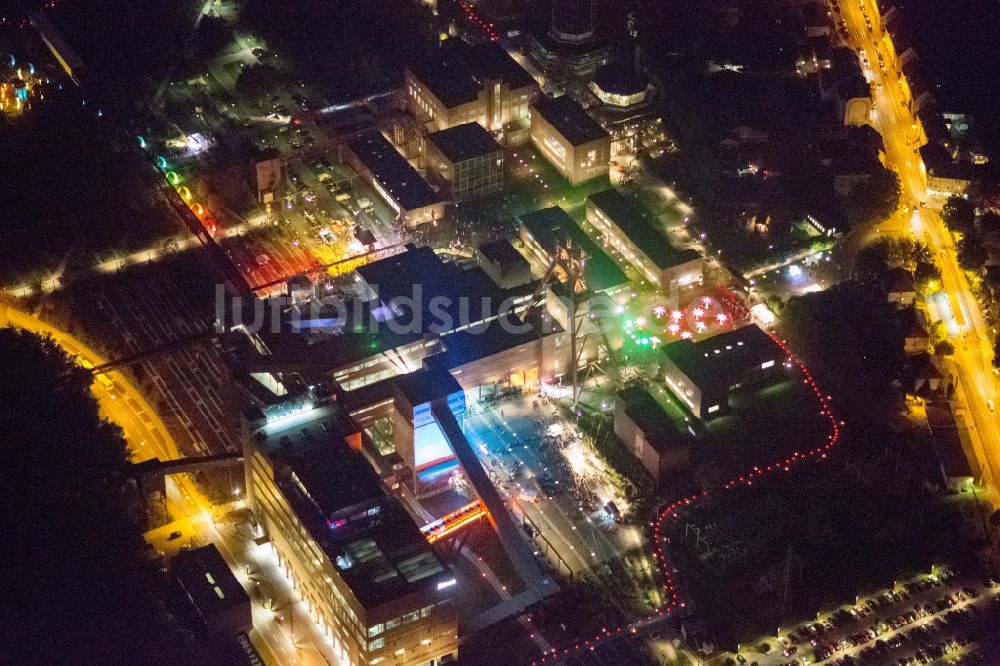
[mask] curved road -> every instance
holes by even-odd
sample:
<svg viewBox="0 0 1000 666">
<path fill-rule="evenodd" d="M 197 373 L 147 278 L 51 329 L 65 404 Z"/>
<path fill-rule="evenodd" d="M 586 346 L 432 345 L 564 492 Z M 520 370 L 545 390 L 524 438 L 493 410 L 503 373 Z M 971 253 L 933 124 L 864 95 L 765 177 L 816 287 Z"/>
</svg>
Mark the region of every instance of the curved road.
<svg viewBox="0 0 1000 666">
<path fill-rule="evenodd" d="M 117 372 L 110 372 L 105 380 L 96 380 L 91 388 L 99 403 L 103 415 L 122 429 L 135 461 L 143 461 L 155 457 L 165 461 L 182 457 L 166 426 L 141 394 Z M 162 550 L 175 550 L 184 544 L 193 542 L 216 542 L 231 559 L 239 560 L 232 552 L 234 547 L 218 534 L 213 517 L 213 506 L 186 474 L 168 476 L 166 482 L 168 507 L 178 519 L 169 524 L 149 531 L 146 536 L 148 542 Z M 0 327 L 11 327 L 49 336 L 69 354 L 94 366 L 102 365 L 106 360 L 92 349 L 69 334 L 13 307 L 0 302 Z M 302 646 L 290 645 L 286 629 L 272 621 L 261 624 L 257 621 L 249 636 L 267 664 L 325 664 L 326 660 L 309 658 L 310 654 L 302 652 Z M 168 535 L 175 530 L 182 532 L 182 539 L 169 540 Z M 262 616 L 270 618 L 270 612 L 262 613 L 255 606 L 255 621 Z M 264 569 L 258 564 L 255 569 Z"/>
</svg>

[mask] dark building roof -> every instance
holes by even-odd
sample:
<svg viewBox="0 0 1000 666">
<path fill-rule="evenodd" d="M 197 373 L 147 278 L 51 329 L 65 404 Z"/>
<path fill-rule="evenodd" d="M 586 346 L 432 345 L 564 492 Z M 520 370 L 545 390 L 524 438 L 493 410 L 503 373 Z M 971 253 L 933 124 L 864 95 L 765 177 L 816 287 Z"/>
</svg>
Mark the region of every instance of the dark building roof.
<svg viewBox="0 0 1000 666">
<path fill-rule="evenodd" d="M 479 246 L 478 250 L 486 259 L 502 268 L 512 266 L 518 268 L 527 267 L 528 263 L 524 258 L 514 247 L 508 239 L 500 239 L 492 242 L 485 243 Z"/>
<path fill-rule="evenodd" d="M 700 255 L 693 249 L 678 250 L 654 227 L 654 223 L 644 211 L 614 188 L 609 189 L 589 195 L 588 199 L 611 219 L 632 242 L 633 244 L 661 269 L 667 268 L 698 259 Z"/>
<path fill-rule="evenodd" d="M 606 93 L 621 95 L 632 95 L 646 91 L 649 84 L 649 80 L 637 73 L 635 67 L 628 63 L 620 62 L 614 62 L 599 67 L 595 72 L 592 79 L 593 83 Z"/>
<path fill-rule="evenodd" d="M 399 393 L 408 401 L 411 406 L 417 406 L 445 397 L 462 390 L 458 383 L 446 369 L 430 367 L 418 370 L 395 378 L 394 383 Z"/>
<path fill-rule="evenodd" d="M 766 362 L 782 363 L 787 355 L 768 334 L 755 325 L 751 324 L 696 342 L 689 339 L 678 340 L 661 346 L 660 351 L 668 359 L 687 377 L 704 392 L 708 391 L 727 390 L 733 385 L 743 381 L 751 370 L 758 369 Z"/>
<path fill-rule="evenodd" d="M 927 330 L 923 322 L 922 317 L 914 306 L 899 309 L 895 314 L 897 324 L 904 338 L 921 338 L 930 339 L 930 335 Z"/>
<path fill-rule="evenodd" d="M 653 398 L 645 387 L 637 385 L 626 388 L 618 393 L 618 398 L 622 403 L 622 408 L 624 412 L 643 433 L 647 441 L 657 452 L 662 454 L 684 443 L 685 437 L 681 435 L 673 425 L 670 417 L 659 403 Z"/>
<path fill-rule="evenodd" d="M 445 351 L 424 360 L 428 367 L 437 367 L 452 370 L 462 365 L 495 355 L 552 334 L 562 332 L 560 324 L 547 315 L 540 314 L 530 317 L 526 322 L 511 314 L 504 324 L 495 321 L 486 326 L 455 332 L 443 337 Z"/>
<path fill-rule="evenodd" d="M 524 285 L 510 289 L 502 289 L 480 268 L 465 269 L 443 261 L 428 247 L 412 248 L 407 252 L 380 260 L 357 269 L 357 273 L 370 286 L 377 286 L 379 301 L 388 305 L 392 300 L 413 299 L 419 295 L 421 330 L 436 333 L 444 333 L 463 324 L 476 322 L 499 311 L 508 297 L 531 293 L 533 285 Z M 445 313 L 451 318 L 451 327 L 440 326 Z M 404 322 L 412 315 L 408 312 L 401 315 Z M 438 296 L 433 308 L 431 301 Z M 409 305 L 402 305 L 404 311 Z"/>
<path fill-rule="evenodd" d="M 497 44 L 472 46 L 459 39 L 448 39 L 438 49 L 411 60 L 407 67 L 448 109 L 475 101 L 487 82 L 505 83 L 512 89 L 535 85 L 535 80 Z"/>
<path fill-rule="evenodd" d="M 481 88 L 471 76 L 467 69 L 442 58 L 439 53 L 435 53 L 414 59 L 406 65 L 416 78 L 447 108 L 453 108 L 477 100 Z"/>
<path fill-rule="evenodd" d="M 928 424 L 932 432 L 934 448 L 941 465 L 943 474 L 947 478 L 963 478 L 972 476 L 971 468 L 960 438 L 954 416 L 947 402 L 928 402 L 926 409 Z"/>
<path fill-rule="evenodd" d="M 503 150 L 491 133 L 476 122 L 470 122 L 432 133 L 428 136 L 428 140 L 436 146 L 445 157 L 453 163 L 457 163 L 477 157 L 499 153 Z"/>
<path fill-rule="evenodd" d="M 250 599 L 243 587 L 235 577 L 215 545 L 209 545 L 186 551 L 180 551 L 173 560 L 171 566 L 174 575 L 200 615 L 204 618 L 237 606 L 245 606 L 249 617 Z M 250 630 L 249 625 L 242 630 Z"/>
<path fill-rule="evenodd" d="M 364 133 L 348 142 L 348 147 L 358 160 L 368 168 L 402 209 L 406 211 L 419 209 L 439 202 L 440 198 L 428 184 L 395 148 L 377 130 Z"/>
<path fill-rule="evenodd" d="M 586 112 L 577 102 L 567 95 L 555 98 L 541 98 L 533 104 L 532 108 L 538 113 L 574 146 L 580 145 L 610 136 L 606 130 L 592 118 Z"/>
<path fill-rule="evenodd" d="M 625 284 L 628 280 L 621 268 L 591 240 L 573 219 L 561 208 L 556 206 L 521 215 L 518 219 L 540 246 L 550 253 L 558 241 L 562 242 L 568 238 L 586 253 L 585 275 L 589 288 L 594 291 L 601 291 Z"/>
<path fill-rule="evenodd" d="M 501 46 L 493 43 L 473 46 L 459 39 L 448 39 L 442 45 L 442 50 L 451 61 L 463 63 L 469 72 L 481 87 L 486 81 L 506 83 L 511 89 L 516 89 L 536 85 L 534 78 L 517 63 Z"/>
<path fill-rule="evenodd" d="M 919 150 L 926 167 L 927 171 L 931 176 L 959 180 L 972 180 L 976 173 L 973 165 L 966 161 L 953 159 L 945 147 L 935 142 L 925 144 Z"/>
<path fill-rule="evenodd" d="M 883 287 L 887 293 L 908 293 L 917 291 L 912 273 L 906 269 L 901 267 L 897 267 L 888 270 L 883 274 L 881 280 Z"/>
</svg>

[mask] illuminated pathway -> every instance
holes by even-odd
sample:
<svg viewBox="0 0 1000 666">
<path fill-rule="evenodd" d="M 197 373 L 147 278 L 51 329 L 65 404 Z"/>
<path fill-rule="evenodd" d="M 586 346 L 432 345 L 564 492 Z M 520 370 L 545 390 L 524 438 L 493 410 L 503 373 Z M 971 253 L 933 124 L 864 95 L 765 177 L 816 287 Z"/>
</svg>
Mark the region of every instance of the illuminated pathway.
<svg viewBox="0 0 1000 666">
<path fill-rule="evenodd" d="M 592 650 L 601 642 L 637 631 L 668 617 L 677 609 L 685 607 L 685 603 L 679 596 L 675 579 L 677 571 L 670 562 L 665 546 L 664 534 L 669 523 L 682 515 L 686 509 L 708 495 L 704 492 L 679 499 L 663 507 L 653 525 L 653 542 L 656 548 L 656 559 L 664 579 L 663 588 L 667 602 L 660 609 L 633 623 L 613 628 L 605 628 L 592 638 L 561 649 L 555 648 L 534 662 L 532 666 L 557 660 L 588 650 Z M 754 481 L 774 473 L 787 472 L 801 462 L 826 458 L 827 451 L 833 448 L 840 438 L 843 422 L 837 420 L 829 404 L 829 396 L 824 395 L 809 371 L 794 355 L 784 341 L 772 336 L 775 341 L 802 372 L 803 381 L 812 391 L 820 408 L 819 415 L 829 422 L 830 432 L 825 441 L 806 451 L 797 450 L 786 458 L 772 461 L 764 466 L 756 466 L 724 484 L 725 491 L 752 485 Z"/>
</svg>

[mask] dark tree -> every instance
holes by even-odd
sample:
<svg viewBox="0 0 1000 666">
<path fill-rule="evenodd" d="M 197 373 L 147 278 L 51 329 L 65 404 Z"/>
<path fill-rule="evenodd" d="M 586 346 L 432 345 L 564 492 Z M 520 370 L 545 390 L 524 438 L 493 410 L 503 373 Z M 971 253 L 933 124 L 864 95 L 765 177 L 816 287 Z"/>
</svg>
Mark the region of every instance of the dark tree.
<svg viewBox="0 0 1000 666">
<path fill-rule="evenodd" d="M 975 271 L 981 269 L 989 258 L 989 254 L 979 233 L 972 231 L 969 233 L 965 234 L 957 244 L 957 261 L 964 270 Z"/>
<path fill-rule="evenodd" d="M 808 362 L 824 375 L 832 392 L 854 402 L 858 411 L 879 418 L 890 415 L 898 406 L 898 393 L 892 385 L 900 376 L 904 359 L 903 338 L 895 322 L 893 311 L 878 285 L 846 281 L 827 290 L 790 299 L 783 310 L 780 331 Z"/>
<path fill-rule="evenodd" d="M 940 269 L 936 264 L 925 261 L 918 261 L 913 272 L 915 284 L 922 292 L 929 289 L 933 291 L 935 287 L 940 288 L 942 278 Z"/>
<path fill-rule="evenodd" d="M 969 233 L 973 230 L 975 218 L 975 209 L 972 203 L 963 197 L 955 196 L 950 196 L 942 208 L 942 217 L 945 224 L 952 232 L 965 234 Z"/>
<path fill-rule="evenodd" d="M 846 211 L 854 228 L 883 221 L 893 214 L 899 205 L 900 197 L 900 184 L 899 179 L 895 172 L 884 168 L 879 168 L 865 184 L 859 187 L 849 202 Z"/>
<path fill-rule="evenodd" d="M 987 234 L 996 234 L 1000 233 L 1000 214 L 993 211 L 988 211 L 980 216 L 978 222 L 980 231 Z"/>
<path fill-rule="evenodd" d="M 240 74 L 236 81 L 236 90 L 242 94 L 251 97 L 260 97 L 271 94 L 276 88 L 280 82 L 279 72 L 272 66 L 265 64 L 257 64 L 245 68 Z"/>
<path fill-rule="evenodd" d="M 908 237 L 896 238 L 882 237 L 861 250 L 855 262 L 854 273 L 859 280 L 867 280 L 879 276 L 889 268 L 903 267 L 915 273 L 919 270 L 924 278 L 931 278 L 935 274 L 939 279 L 941 275 L 934 264 L 933 254 L 925 244 Z"/>
<path fill-rule="evenodd" d="M 4 545 L 0 550 L 0 567 L 8 612 L 0 626 L 5 663 L 44 664 L 144 664 L 191 663 L 179 647 L 185 643 L 164 624 L 165 611 L 159 603 L 158 572 L 146 564 L 132 483 L 126 475 L 130 457 L 120 430 L 102 419 L 89 387 L 92 379 L 69 359 L 56 344 L 28 333 L 0 328 L 0 364 L 5 378 L 0 384 L 0 482 L 3 493 L 0 527 Z"/>
<path fill-rule="evenodd" d="M 200 20 L 197 31 L 195 32 L 192 44 L 195 56 L 200 59 L 209 58 L 216 56 L 234 42 L 234 34 L 232 29 L 225 19 L 215 16 L 205 16 Z"/>
</svg>

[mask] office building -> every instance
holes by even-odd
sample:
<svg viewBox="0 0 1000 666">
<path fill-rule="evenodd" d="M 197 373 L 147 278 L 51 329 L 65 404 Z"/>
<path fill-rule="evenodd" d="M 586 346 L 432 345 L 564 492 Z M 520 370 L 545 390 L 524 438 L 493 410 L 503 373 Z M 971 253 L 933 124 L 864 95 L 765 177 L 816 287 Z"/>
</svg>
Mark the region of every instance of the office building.
<svg viewBox="0 0 1000 666">
<path fill-rule="evenodd" d="M 626 261 L 655 286 L 665 290 L 699 284 L 703 281 L 703 261 L 700 255 L 693 249 L 678 250 L 673 247 L 658 227 L 657 223 L 641 208 L 639 203 L 625 196 L 616 189 L 608 189 L 588 196 L 586 211 L 586 219 L 600 235 L 598 241 L 613 249 L 622 260 Z"/>
<path fill-rule="evenodd" d="M 426 138 L 424 153 L 426 166 L 439 177 L 452 200 L 463 201 L 495 194 L 503 188 L 503 151 L 491 133 L 474 121 L 432 133 Z"/>
<path fill-rule="evenodd" d="M 369 131 L 347 142 L 346 160 L 355 171 L 370 184 L 396 213 L 397 217 L 404 226 L 411 228 L 443 217 L 444 207 L 442 199 L 384 136 L 376 131 Z"/>
<path fill-rule="evenodd" d="M 408 107 L 415 116 L 424 120 L 431 131 L 439 131 L 470 122 L 478 123 L 491 132 L 505 145 L 516 145 L 526 142 L 530 106 L 538 94 L 538 84 L 507 52 L 495 44 L 472 46 L 457 39 L 450 39 L 431 53 L 411 60 L 404 69 L 404 76 Z"/>
<path fill-rule="evenodd" d="M 453 598 L 457 580 L 395 497 L 390 495 L 361 453 L 361 434 L 338 405 L 309 392 L 281 407 L 247 410 L 242 417 L 247 494 L 250 506 L 280 569 L 288 575 L 299 599 L 329 643 L 333 659 L 359 666 L 424 666 L 446 663 L 458 657 L 457 624 Z"/>
<path fill-rule="evenodd" d="M 533 144 L 556 169 L 573 184 L 608 175 L 611 149 L 611 135 L 588 115 L 584 109 L 569 96 L 564 95 L 557 98 L 543 98 L 532 105 L 530 135 Z"/>
</svg>

